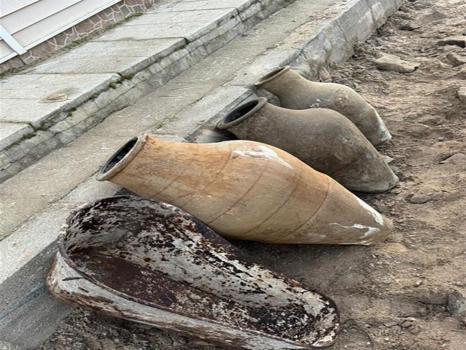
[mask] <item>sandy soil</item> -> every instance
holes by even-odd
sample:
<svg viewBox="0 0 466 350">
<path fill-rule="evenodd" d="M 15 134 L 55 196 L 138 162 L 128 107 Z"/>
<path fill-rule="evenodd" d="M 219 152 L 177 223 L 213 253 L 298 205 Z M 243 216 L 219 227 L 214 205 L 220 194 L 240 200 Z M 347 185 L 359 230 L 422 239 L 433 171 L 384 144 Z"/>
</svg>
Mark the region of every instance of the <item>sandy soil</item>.
<svg viewBox="0 0 466 350">
<path fill-rule="evenodd" d="M 373 247 L 297 246 L 267 246 L 262 244 L 239 242 L 239 246 L 264 265 L 298 279 L 310 288 L 315 289 L 334 299 L 339 307 L 342 320 L 342 330 L 332 350 L 365 350 L 373 349 L 396 350 L 461 350 L 466 349 L 466 317 L 457 315 L 459 292 L 466 296 L 466 199 L 466 102 L 461 102 L 456 93 L 460 86 L 466 86 L 466 64 L 456 65 L 446 55 L 453 53 L 460 55 L 466 60 L 466 50 L 456 45 L 440 46 L 437 41 L 451 35 L 466 35 L 466 3 L 462 0 L 410 0 L 366 43 L 358 48 L 352 59 L 338 67 L 331 69 L 327 79 L 353 86 L 381 112 L 394 136 L 393 141 L 382 147 L 381 152 L 393 158 L 391 165 L 401 179 L 400 185 L 388 193 L 361 197 L 394 220 L 396 230 L 388 242 Z M 72 314 L 41 349 L 57 349 L 128 350 L 145 349 L 210 350 L 218 348 L 162 332 L 156 329 L 121 320 L 103 318 L 91 312 L 80 310 Z M 377 70 L 373 60 L 384 53 L 394 54 L 410 62 L 420 62 L 420 67 L 411 74 Z"/>
</svg>

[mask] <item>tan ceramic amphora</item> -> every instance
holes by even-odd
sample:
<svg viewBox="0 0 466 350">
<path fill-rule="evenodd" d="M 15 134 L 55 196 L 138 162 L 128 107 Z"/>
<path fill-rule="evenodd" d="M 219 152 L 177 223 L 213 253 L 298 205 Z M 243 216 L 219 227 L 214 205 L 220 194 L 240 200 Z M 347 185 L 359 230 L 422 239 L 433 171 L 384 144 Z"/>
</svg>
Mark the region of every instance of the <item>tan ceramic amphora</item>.
<svg viewBox="0 0 466 350">
<path fill-rule="evenodd" d="M 103 167 L 97 176 L 98 180 L 108 180 L 144 197 L 160 200 L 175 205 L 190 213 L 226 237 L 272 243 L 347 244 L 361 244 L 368 245 L 385 239 L 392 227 L 390 221 L 328 176 L 316 171 L 292 155 L 275 147 L 251 141 L 233 141 L 205 144 L 182 143 L 158 139 L 148 134 L 144 134 L 129 141 L 114 154 Z"/>
</svg>

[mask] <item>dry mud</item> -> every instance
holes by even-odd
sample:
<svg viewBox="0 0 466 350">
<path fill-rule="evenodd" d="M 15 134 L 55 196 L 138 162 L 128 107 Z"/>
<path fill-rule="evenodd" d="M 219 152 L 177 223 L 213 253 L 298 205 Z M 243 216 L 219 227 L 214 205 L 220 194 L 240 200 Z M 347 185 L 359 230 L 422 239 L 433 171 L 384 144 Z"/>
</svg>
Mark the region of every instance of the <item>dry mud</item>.
<svg viewBox="0 0 466 350">
<path fill-rule="evenodd" d="M 438 45 L 439 40 L 452 35 L 464 36 L 466 32 L 466 3 L 462 0 L 410 0 L 371 38 L 357 49 L 351 60 L 320 75 L 325 79 L 352 86 L 377 108 L 385 119 L 394 137 L 380 150 L 394 160 L 390 163 L 400 178 L 400 184 L 388 193 L 361 197 L 395 221 L 395 232 L 387 242 L 373 247 L 297 246 L 272 246 L 247 242 L 235 243 L 265 266 L 300 280 L 307 286 L 325 294 L 336 301 L 341 313 L 342 329 L 337 342 L 331 349 L 364 350 L 374 349 L 393 350 L 461 350 L 466 349 L 466 317 L 455 314 L 461 298 L 458 293 L 466 295 L 466 199 L 466 103 L 456 95 L 459 88 L 466 85 L 466 64 L 455 63 L 451 58 L 453 53 L 466 60 L 466 49 L 456 45 Z M 56 349 L 129 350 L 144 349 L 210 350 L 218 348 L 127 321 L 105 318 L 88 311 L 76 310 L 40 349 Z M 394 54 L 409 62 L 420 63 L 419 67 L 412 74 L 378 70 L 373 61 L 383 53 Z"/>
</svg>

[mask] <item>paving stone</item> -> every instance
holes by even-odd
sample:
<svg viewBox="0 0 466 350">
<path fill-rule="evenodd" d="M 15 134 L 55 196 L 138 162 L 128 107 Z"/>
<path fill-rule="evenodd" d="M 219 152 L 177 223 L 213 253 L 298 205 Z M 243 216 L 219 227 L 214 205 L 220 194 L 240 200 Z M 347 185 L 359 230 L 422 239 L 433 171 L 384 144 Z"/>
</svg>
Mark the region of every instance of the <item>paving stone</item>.
<svg viewBox="0 0 466 350">
<path fill-rule="evenodd" d="M 187 43 L 184 38 L 171 38 L 169 39 L 158 39 L 126 41 L 119 41 L 117 46 L 113 41 L 94 41 L 80 47 L 65 54 L 49 60 L 42 64 L 27 71 L 34 73 L 59 73 L 63 74 L 82 73 L 86 74 L 91 73 L 120 73 L 124 75 L 139 71 L 155 61 L 167 56 Z M 101 55 L 105 52 L 110 54 Z"/>
<path fill-rule="evenodd" d="M 31 126 L 27 124 L 21 123 L 4 123 L 0 122 L 0 151 L 21 139 L 23 137 L 34 131 Z"/>
<path fill-rule="evenodd" d="M 235 12 L 230 8 L 224 8 L 220 9 L 214 9 L 194 10 L 179 12 L 160 12 L 157 8 L 154 13 L 148 13 L 124 24 L 130 26 L 135 25 L 162 24 L 185 23 L 206 23 L 211 21 L 214 19 L 218 20 L 229 14 Z"/>
<path fill-rule="evenodd" d="M 83 110 L 81 108 L 70 113 L 70 116 L 55 124 L 51 127 L 50 126 L 49 130 L 54 133 L 59 133 L 69 129 L 83 121 L 88 118 L 89 118 L 89 115 Z"/>
<path fill-rule="evenodd" d="M 156 10 L 162 12 L 181 11 L 188 11 L 206 9 L 236 8 L 237 9 L 242 10 L 248 7 L 253 3 L 259 1 L 255 0 L 199 0 L 195 1 L 185 1 L 164 5 L 160 7 Z"/>
<path fill-rule="evenodd" d="M 0 110 L 0 121 L 29 123 L 34 127 L 38 127 L 48 118 L 50 114 L 58 112 L 64 107 L 74 103 L 78 103 L 93 95 L 97 91 L 102 90 L 116 80 L 120 78 L 114 74 L 22 74 L 15 76 L 9 77 L 3 80 L 0 85 L 0 103 L 2 107 Z M 52 99 L 48 100 L 49 96 L 56 96 L 63 93 L 64 99 L 56 100 Z"/>
<path fill-rule="evenodd" d="M 161 58 L 167 56 L 184 45 L 186 44 L 184 38 L 155 39 L 127 41 L 119 41 L 118 45 L 110 41 L 99 41 L 104 39 L 99 38 L 93 41 L 64 54 L 49 60 L 38 66 L 28 70 L 28 72 L 37 73 L 107 73 L 124 72 L 130 69 L 139 70 Z"/>
<path fill-rule="evenodd" d="M 185 43 L 183 39 L 177 38 L 163 38 L 143 40 L 133 41 L 120 41 L 117 46 L 115 43 L 108 41 L 104 41 L 99 37 L 81 46 L 66 53 L 67 56 L 74 57 L 92 57 L 104 60 L 107 54 L 111 53 L 112 56 L 143 57 L 152 57 L 157 58 L 164 57 L 183 46 Z"/>
<path fill-rule="evenodd" d="M 48 60 L 47 63 L 41 65 L 34 69 L 34 73 L 59 73 L 63 74 L 76 73 L 107 73 L 122 72 L 129 68 L 138 65 L 148 57 L 136 56 L 114 56 L 107 55 L 104 59 L 100 59 L 97 57 L 76 57 L 72 56 L 68 57 L 64 57 Z"/>
<path fill-rule="evenodd" d="M 0 98 L 0 103 L 2 107 L 0 111 L 0 121 L 30 123 L 35 126 L 39 126 L 43 120 L 45 120 L 48 115 L 59 109 L 59 107 L 65 104 L 65 103 L 48 104 L 40 103 L 36 100 L 24 99 L 16 99 Z"/>
<path fill-rule="evenodd" d="M 125 25 L 116 27 L 94 41 L 119 41 L 142 40 L 146 40 L 156 38 L 182 38 L 193 35 L 206 29 L 206 24 L 201 22 L 195 23 L 189 23 L 158 24 L 136 25 Z"/>
<path fill-rule="evenodd" d="M 116 77 L 108 74 L 97 75 L 95 74 L 90 75 L 84 74 L 72 74 L 68 75 L 64 74 L 18 74 L 0 80 L 0 98 L 42 99 L 56 91 L 69 90 L 70 93 L 75 94 L 79 92 L 75 85 L 85 84 L 80 90 L 85 91 L 97 83 L 101 83 L 104 80 Z"/>
<path fill-rule="evenodd" d="M 29 217 L 60 197 L 96 171 L 98 167 L 119 145 L 124 143 L 128 138 L 164 121 L 174 113 L 198 99 L 202 92 L 189 98 L 183 97 L 161 97 L 160 95 L 171 94 L 176 87 L 169 85 L 165 90 L 157 91 L 158 96 L 146 96 L 146 102 L 136 106 L 132 106 L 111 116 L 106 122 L 100 124 L 67 147 L 62 148 L 45 157 L 40 161 L 0 185 L 0 195 L 4 200 L 0 204 L 0 211 L 2 215 L 0 222 L 0 238 L 6 236 Z M 227 105 L 232 103 L 247 90 L 239 87 L 223 89 L 219 92 L 199 101 L 194 108 L 190 108 L 179 115 L 178 123 L 161 131 L 166 134 L 175 133 L 175 128 L 180 132 L 194 130 L 200 121 L 209 119 Z M 156 109 L 161 103 L 166 103 L 166 109 Z M 54 185 L 50 186 L 49 179 L 53 178 Z M 34 201 L 29 200 L 34 197 Z"/>
</svg>

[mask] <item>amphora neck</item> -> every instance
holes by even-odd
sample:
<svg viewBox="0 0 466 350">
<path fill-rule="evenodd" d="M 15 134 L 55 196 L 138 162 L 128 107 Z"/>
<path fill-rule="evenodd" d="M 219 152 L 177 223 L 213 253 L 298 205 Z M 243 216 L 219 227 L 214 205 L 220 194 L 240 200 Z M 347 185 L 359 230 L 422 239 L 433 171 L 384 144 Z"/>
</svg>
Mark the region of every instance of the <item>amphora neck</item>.
<svg viewBox="0 0 466 350">
<path fill-rule="evenodd" d="M 256 116 L 258 112 L 262 110 L 268 104 L 266 98 L 261 97 L 242 104 L 228 113 L 226 117 L 217 124 L 217 128 L 223 130 L 231 130 L 242 125 L 245 121 L 249 121 Z"/>
<path fill-rule="evenodd" d="M 295 71 L 291 70 L 289 66 L 284 66 L 286 67 L 281 67 L 274 70 L 262 77 L 255 85 L 258 88 L 262 88 L 270 92 L 279 97 L 288 94 L 293 94 L 296 90 L 296 89 L 300 90 L 304 85 L 308 85 L 310 82 L 304 78 L 299 74 Z"/>
</svg>

